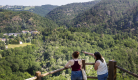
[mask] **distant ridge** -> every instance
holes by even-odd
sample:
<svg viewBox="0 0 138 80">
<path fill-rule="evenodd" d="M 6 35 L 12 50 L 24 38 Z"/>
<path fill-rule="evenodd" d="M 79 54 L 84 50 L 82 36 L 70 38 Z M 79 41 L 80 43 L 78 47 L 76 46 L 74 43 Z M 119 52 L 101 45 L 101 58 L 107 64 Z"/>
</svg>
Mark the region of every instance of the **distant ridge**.
<svg viewBox="0 0 138 80">
<path fill-rule="evenodd" d="M 47 14 L 46 17 L 56 22 L 57 24 L 62 25 L 68 25 L 72 19 L 74 19 L 78 14 L 82 13 L 87 10 L 88 10 L 92 7 L 99 2 L 101 1 L 89 1 L 91 2 L 77 3 L 73 3 L 65 5 L 60 6 L 54 9 Z"/>
<path fill-rule="evenodd" d="M 53 27 L 58 27 L 58 25 L 52 21 L 48 19 L 45 18 L 33 13 L 26 11 L 20 11 L 16 12 L 7 10 L 0 9 L 0 33 L 8 33 L 13 32 L 11 33 L 17 32 L 21 32 L 23 30 L 30 30 L 28 31 L 35 30 L 43 30 L 44 28 Z"/>
<path fill-rule="evenodd" d="M 15 5 L 11 6 L 13 5 L 0 6 L 1 9 L 5 9 L 15 11 L 27 11 L 32 12 L 39 15 L 44 17 L 46 14 L 55 8 L 59 6 L 53 5 L 46 4 L 48 5 L 36 6 L 27 6 Z"/>
</svg>

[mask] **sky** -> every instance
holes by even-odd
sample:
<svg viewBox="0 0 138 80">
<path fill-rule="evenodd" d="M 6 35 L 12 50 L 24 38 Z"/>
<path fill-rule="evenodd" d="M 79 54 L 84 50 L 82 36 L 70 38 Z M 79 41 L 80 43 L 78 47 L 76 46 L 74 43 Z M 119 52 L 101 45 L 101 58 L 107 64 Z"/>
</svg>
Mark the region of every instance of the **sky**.
<svg viewBox="0 0 138 80">
<path fill-rule="evenodd" d="M 71 3 L 85 2 L 94 1 L 92 0 L 0 0 L 0 5 L 17 5 L 30 6 L 36 6 L 47 5 L 48 4 L 62 6 L 60 5 L 65 5 Z"/>
</svg>

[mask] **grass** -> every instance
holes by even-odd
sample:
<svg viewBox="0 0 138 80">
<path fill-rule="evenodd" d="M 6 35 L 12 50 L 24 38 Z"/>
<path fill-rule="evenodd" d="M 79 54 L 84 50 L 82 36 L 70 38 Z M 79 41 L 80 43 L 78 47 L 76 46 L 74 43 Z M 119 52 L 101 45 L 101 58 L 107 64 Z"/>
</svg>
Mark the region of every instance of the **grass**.
<svg viewBox="0 0 138 80">
<path fill-rule="evenodd" d="M 31 45 L 31 43 L 25 43 L 21 44 L 9 44 L 8 47 L 9 48 L 22 47 L 29 45 Z"/>
<path fill-rule="evenodd" d="M 28 10 L 32 8 L 36 8 L 34 7 L 25 7 L 24 10 Z"/>
</svg>

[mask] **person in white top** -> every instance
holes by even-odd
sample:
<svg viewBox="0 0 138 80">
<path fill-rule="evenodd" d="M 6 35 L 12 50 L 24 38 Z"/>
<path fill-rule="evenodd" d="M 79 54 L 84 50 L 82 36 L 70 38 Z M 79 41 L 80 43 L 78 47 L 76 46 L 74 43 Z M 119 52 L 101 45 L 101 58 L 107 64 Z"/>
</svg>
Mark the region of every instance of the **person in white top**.
<svg viewBox="0 0 138 80">
<path fill-rule="evenodd" d="M 84 52 L 83 50 L 83 53 L 93 56 L 96 60 L 95 61 L 94 69 L 97 71 L 98 79 L 99 80 L 107 80 L 108 74 L 108 68 L 104 58 L 103 58 L 99 52 L 95 52 L 94 54 L 92 53 Z"/>
</svg>

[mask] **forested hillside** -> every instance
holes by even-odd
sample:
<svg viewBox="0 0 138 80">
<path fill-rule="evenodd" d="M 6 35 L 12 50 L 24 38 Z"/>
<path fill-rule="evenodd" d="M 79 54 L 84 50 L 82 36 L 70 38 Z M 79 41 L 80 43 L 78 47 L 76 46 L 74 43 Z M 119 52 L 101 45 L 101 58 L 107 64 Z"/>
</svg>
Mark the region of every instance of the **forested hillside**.
<svg viewBox="0 0 138 80">
<path fill-rule="evenodd" d="M 17 12 L 11 11 L 0 9 L 0 33 L 4 33 L 8 32 L 6 33 L 12 32 L 10 33 L 17 32 L 21 32 L 23 30 L 30 30 L 28 31 L 35 30 L 41 30 L 47 27 L 58 27 L 58 25 L 52 21 L 43 17 L 42 17 L 30 12 L 24 11 Z"/>
<path fill-rule="evenodd" d="M 93 6 L 99 2 L 101 0 L 96 0 L 98 1 L 94 1 L 82 3 L 74 3 L 61 6 L 58 7 L 49 12 L 46 16 L 47 17 L 50 19 L 51 19 L 57 23 L 57 24 L 62 25 L 69 25 L 69 22 L 73 19 L 79 14 L 84 12 L 84 11 L 88 10 Z"/>
<path fill-rule="evenodd" d="M 0 9 L 5 9 L 15 11 L 27 11 L 32 12 L 39 15 L 44 17 L 45 15 L 55 8 L 59 6 L 52 5 L 48 5 L 36 6 L 11 6 L 7 5 L 5 6 L 0 6 Z"/>
<path fill-rule="evenodd" d="M 91 29 L 96 32 L 101 33 L 101 32 L 106 33 L 110 33 L 108 34 L 119 32 L 119 31 L 115 29 L 118 27 L 122 28 L 121 27 L 121 26 L 117 24 L 115 24 L 115 22 L 121 19 L 126 15 L 124 14 L 128 14 L 129 11 L 127 10 L 132 8 L 137 5 L 138 5 L 138 0 L 102 0 L 101 2 L 97 4 L 89 10 L 77 16 L 72 22 L 73 25 L 77 27 L 87 27 Z"/>
<path fill-rule="evenodd" d="M 127 10 L 125 14 L 124 12 L 124 17 L 120 19 L 120 20 L 116 22 L 117 28 L 115 29 L 120 30 L 121 30 L 125 32 L 130 32 L 137 35 L 138 33 L 138 5 L 132 8 Z"/>
</svg>

